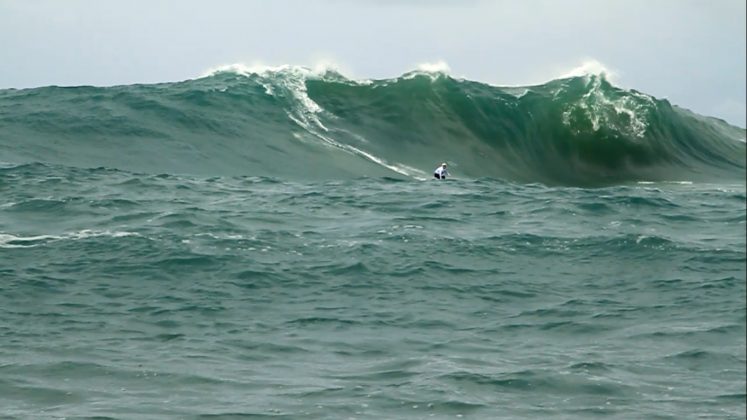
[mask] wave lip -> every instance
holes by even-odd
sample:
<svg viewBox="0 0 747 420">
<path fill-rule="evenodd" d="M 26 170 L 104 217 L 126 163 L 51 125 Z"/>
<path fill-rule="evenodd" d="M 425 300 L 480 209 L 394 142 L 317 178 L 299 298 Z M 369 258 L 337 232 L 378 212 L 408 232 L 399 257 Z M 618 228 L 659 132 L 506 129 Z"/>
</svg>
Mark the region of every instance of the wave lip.
<svg viewBox="0 0 747 420">
<path fill-rule="evenodd" d="M 230 66 L 213 69 L 202 78 L 174 83 L 104 87 L 51 87 L 0 91 L 0 145 L 6 165 L 40 162 L 86 167 L 107 167 L 145 173 L 182 173 L 198 175 L 249 175 L 291 179 L 342 179 L 371 176 L 426 180 L 436 163 L 447 161 L 454 176 L 462 178 L 499 178 L 513 181 L 588 186 L 636 182 L 725 180 L 745 179 L 745 130 L 718 119 L 702 116 L 638 91 L 616 87 L 610 80 L 614 72 L 592 66 L 543 84 L 518 87 L 502 87 L 451 77 L 447 65 L 436 62 L 390 80 L 352 80 L 330 65 L 313 68 L 294 66 Z"/>
</svg>

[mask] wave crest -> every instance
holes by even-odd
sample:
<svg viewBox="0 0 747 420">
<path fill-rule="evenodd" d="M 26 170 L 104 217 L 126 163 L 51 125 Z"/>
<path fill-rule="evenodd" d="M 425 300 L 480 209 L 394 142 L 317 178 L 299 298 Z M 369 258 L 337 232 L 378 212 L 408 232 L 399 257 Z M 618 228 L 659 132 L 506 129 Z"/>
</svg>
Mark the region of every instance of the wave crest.
<svg viewBox="0 0 747 420">
<path fill-rule="evenodd" d="M 544 84 L 519 87 L 501 87 L 448 76 L 446 63 L 434 63 L 390 80 L 356 80 L 348 78 L 328 63 L 312 68 L 297 66 L 222 66 L 197 79 L 174 83 L 109 87 L 45 88 L 0 91 L 0 106 L 7 110 L 0 118 L 4 135 L 0 140 L 6 162 L 51 162 L 73 166 L 110 167 L 141 172 L 165 172 L 207 175 L 253 175 L 286 178 L 343 178 L 369 176 L 426 177 L 438 162 L 448 161 L 454 174 L 461 177 L 494 177 L 517 181 L 577 185 L 594 185 L 636 181 L 720 179 L 745 179 L 745 131 L 714 118 L 703 117 L 643 93 L 614 86 L 608 79 L 609 71 L 592 63 L 578 70 L 584 75 L 553 80 Z"/>
</svg>

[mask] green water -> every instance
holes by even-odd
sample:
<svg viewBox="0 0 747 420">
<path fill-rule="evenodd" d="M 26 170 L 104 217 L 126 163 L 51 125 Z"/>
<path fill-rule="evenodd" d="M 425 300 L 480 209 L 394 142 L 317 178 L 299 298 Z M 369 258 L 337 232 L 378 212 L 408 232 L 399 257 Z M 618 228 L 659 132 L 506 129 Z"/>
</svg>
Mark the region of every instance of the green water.
<svg viewBox="0 0 747 420">
<path fill-rule="evenodd" d="M 745 185 L 643 184 L 590 189 L 507 183 L 493 180 L 407 181 L 368 179 L 308 183 L 252 177 L 201 177 L 137 174 L 113 170 L 29 165 L 1 169 L 0 240 L 0 406 L 8 418 L 243 418 L 247 417 L 318 418 L 743 418 L 745 411 Z"/>
<path fill-rule="evenodd" d="M 320 75 L 301 68 L 246 74 L 225 72 L 178 83 L 105 87 L 52 87 L 0 91 L 0 418 L 224 419 L 255 418 L 313 419 L 682 418 L 744 419 L 746 412 L 745 130 L 636 91 L 614 87 L 601 74 L 552 81 L 543 85 L 506 88 L 429 73 L 411 73 L 392 80 L 350 80 L 332 72 Z M 453 176 L 444 181 L 433 180 L 430 172 L 444 160 Z"/>
</svg>

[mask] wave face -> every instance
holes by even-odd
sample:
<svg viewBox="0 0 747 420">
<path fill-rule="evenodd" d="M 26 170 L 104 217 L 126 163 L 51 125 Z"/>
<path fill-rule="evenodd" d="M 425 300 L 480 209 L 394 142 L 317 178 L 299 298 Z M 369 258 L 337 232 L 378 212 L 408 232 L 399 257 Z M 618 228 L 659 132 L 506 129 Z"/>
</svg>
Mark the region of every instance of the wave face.
<svg viewBox="0 0 747 420">
<path fill-rule="evenodd" d="M 0 160 L 16 163 L 43 162 L 85 167 L 106 167 L 149 173 L 178 173 L 198 175 L 253 175 L 291 179 L 338 179 L 379 176 L 425 178 L 440 161 L 448 161 L 453 175 L 464 178 L 492 177 L 515 181 L 584 186 L 623 183 L 631 181 L 745 179 L 745 130 L 714 118 L 701 116 L 646 94 L 613 86 L 603 75 L 590 75 L 554 80 L 542 85 L 519 87 L 498 87 L 436 73 L 412 72 L 391 80 L 354 81 L 332 71 L 319 74 L 297 66 L 258 72 L 219 71 L 207 77 L 175 83 L 105 87 L 52 87 L 0 90 Z"/>
</svg>

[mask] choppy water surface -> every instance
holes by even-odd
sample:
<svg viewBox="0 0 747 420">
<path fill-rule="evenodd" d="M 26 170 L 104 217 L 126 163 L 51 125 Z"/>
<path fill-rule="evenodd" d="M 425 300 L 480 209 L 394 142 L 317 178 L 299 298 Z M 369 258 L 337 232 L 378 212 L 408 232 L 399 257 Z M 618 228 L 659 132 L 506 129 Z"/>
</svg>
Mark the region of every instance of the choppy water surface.
<svg viewBox="0 0 747 420">
<path fill-rule="evenodd" d="M 485 179 L 453 179 L 446 182 L 367 178 L 326 181 L 291 181 L 274 178 L 159 175 L 43 164 L 5 164 L 0 171 L 0 412 L 10 418 L 51 418 L 87 416 L 118 418 L 238 418 L 254 416 L 297 418 L 743 418 L 745 414 L 745 189 L 744 183 L 631 183 L 601 188 L 553 187 Z"/>
</svg>

